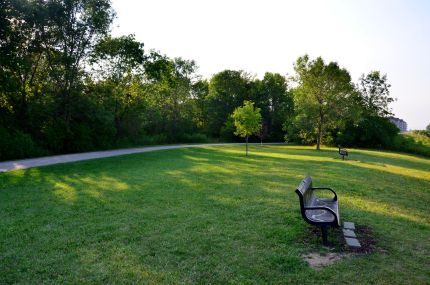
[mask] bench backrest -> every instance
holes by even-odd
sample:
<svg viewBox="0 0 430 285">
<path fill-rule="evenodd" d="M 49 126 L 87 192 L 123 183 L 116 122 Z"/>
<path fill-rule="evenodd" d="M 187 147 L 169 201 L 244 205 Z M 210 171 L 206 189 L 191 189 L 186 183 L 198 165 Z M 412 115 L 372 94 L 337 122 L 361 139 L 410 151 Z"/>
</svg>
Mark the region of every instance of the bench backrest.
<svg viewBox="0 0 430 285">
<path fill-rule="evenodd" d="M 296 190 L 296 192 L 299 196 L 301 205 L 302 207 L 311 204 L 313 199 L 313 191 L 307 191 L 310 190 L 312 187 L 312 179 L 310 176 L 306 176 L 302 181 Z"/>
<path fill-rule="evenodd" d="M 348 152 L 347 149 L 343 148 L 339 145 L 338 146 L 338 150 L 339 154 L 344 155 L 346 154 L 347 156 Z"/>
</svg>

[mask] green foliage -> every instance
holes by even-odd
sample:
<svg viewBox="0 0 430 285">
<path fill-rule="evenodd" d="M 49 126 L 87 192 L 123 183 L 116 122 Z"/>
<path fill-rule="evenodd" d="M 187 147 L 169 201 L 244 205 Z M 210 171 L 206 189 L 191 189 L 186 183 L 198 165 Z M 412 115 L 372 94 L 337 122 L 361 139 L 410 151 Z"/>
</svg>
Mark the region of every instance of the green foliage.
<svg viewBox="0 0 430 285">
<path fill-rule="evenodd" d="M 353 95 L 354 91 L 353 85 L 348 71 L 339 67 L 337 63 L 333 62 L 326 64 L 321 57 L 311 61 L 307 55 L 297 59 L 295 66 L 297 87 L 294 92 L 294 103 L 296 107 L 297 116 L 294 124 L 300 135 L 305 141 L 316 140 L 317 145 L 317 149 L 320 149 L 321 142 L 327 129 L 336 127 L 343 123 L 344 119 L 349 113 L 350 99 Z"/>
<path fill-rule="evenodd" d="M 398 135 L 399 131 L 397 127 L 391 123 L 388 119 L 374 115 L 362 115 L 358 122 L 348 121 L 344 127 L 339 129 L 333 129 L 330 133 L 333 138 L 333 145 L 339 145 L 351 147 L 354 146 L 358 147 L 383 148 L 392 148 L 394 140 Z"/>
<path fill-rule="evenodd" d="M 237 139 L 238 137 L 234 134 L 236 129 L 235 128 L 234 124 L 234 120 L 230 115 L 229 117 L 226 121 L 222 127 L 220 131 L 220 139 L 223 141 L 228 142 L 237 141 Z"/>
<path fill-rule="evenodd" d="M 11 142 L 15 138 L 30 149 L 44 148 L 51 153 L 67 153 L 145 144 L 206 141 L 207 137 L 227 141 L 236 141 L 234 121 L 230 115 L 247 100 L 254 102 L 261 114 L 261 131 L 256 135 L 269 141 L 281 141 L 286 133 L 287 140 L 308 144 L 317 143 L 318 149 L 324 139 L 326 144 L 337 143 L 367 147 L 389 147 L 395 135 L 382 118 L 389 114 L 389 105 L 393 100 L 389 95 L 387 76 L 375 71 L 361 77 L 359 84 L 353 86 L 348 72 L 333 62 L 326 64 L 321 57 L 311 61 L 308 56 L 299 57 L 295 65 L 295 85 L 292 89 L 284 75 L 267 72 L 261 80 L 243 71 L 225 70 L 215 74 L 209 79 L 202 79 L 197 73 L 197 64 L 192 60 L 171 58 L 156 51 L 144 52 L 142 44 L 132 35 L 114 37 L 109 33 L 114 15 L 110 0 L 72 0 L 16 1 L 0 1 L 0 128 L 6 129 Z M 8 158 L 28 157 L 39 151 L 9 151 Z M 14 144 L 8 143 L 8 149 Z"/>
<path fill-rule="evenodd" d="M 391 85 L 387 83 L 387 75 L 381 76 L 379 71 L 373 71 L 366 75 L 363 74 L 360 78 L 359 89 L 361 96 L 363 106 L 366 112 L 374 116 L 386 117 L 392 114 L 389 106 L 394 100 L 389 93 L 389 89 Z"/>
<path fill-rule="evenodd" d="M 199 133 L 196 133 L 192 134 L 184 134 L 180 139 L 181 142 L 188 143 L 209 143 L 210 141 L 210 139 L 204 134 Z"/>
<path fill-rule="evenodd" d="M 232 115 L 234 121 L 234 125 L 236 129 L 235 134 L 244 138 L 248 137 L 254 134 L 260 130 L 262 117 L 261 118 L 260 108 L 255 108 L 253 102 L 249 101 L 244 101 L 243 106 L 235 109 Z"/>
<path fill-rule="evenodd" d="M 246 156 L 248 156 L 248 142 L 249 136 L 257 133 L 261 129 L 262 125 L 262 117 L 260 112 L 260 108 L 254 108 L 254 103 L 250 101 L 244 101 L 243 106 L 235 109 L 232 115 L 234 121 L 233 123 L 236 129 L 235 134 L 241 137 L 246 138 Z"/>
<path fill-rule="evenodd" d="M 425 132 L 421 131 L 411 131 L 413 132 L 402 133 L 398 135 L 395 139 L 393 144 L 390 148 L 394 150 L 421 155 L 425 156 L 430 157 L 430 137 Z"/>
<path fill-rule="evenodd" d="M 97 72 L 101 78 L 109 79 L 115 82 L 120 82 L 123 78 L 135 73 L 142 72 L 141 69 L 145 59 L 144 57 L 143 44 L 136 41 L 133 35 L 124 36 L 116 38 L 112 38 L 110 35 L 98 42 L 92 55 L 91 61 L 95 69 L 97 65 Z"/>
<path fill-rule="evenodd" d="M 251 95 L 252 93 L 251 100 L 255 102 L 255 105 L 261 109 L 263 119 L 265 128 L 264 128 L 266 135 L 270 141 L 282 141 L 284 133 L 283 128 L 284 123 L 292 120 L 294 113 L 294 104 L 292 94 L 289 92 L 286 78 L 279 74 L 266 72 L 262 80 L 257 79 L 252 82 Z"/>
<path fill-rule="evenodd" d="M 0 126 L 0 160 L 27 158 L 47 154 L 47 152 L 40 147 L 32 140 L 31 136 L 20 131 L 16 131 L 10 132 Z"/>
<path fill-rule="evenodd" d="M 152 63 L 147 65 L 151 67 L 149 76 L 151 81 L 146 86 L 148 94 L 150 91 L 149 111 L 152 118 L 158 118 L 150 121 L 147 128 L 164 133 L 174 141 L 178 141 L 183 133 L 191 133 L 197 130 L 196 123 L 200 123 L 193 120 L 196 105 L 193 91 L 195 80 L 195 75 L 196 65 L 194 61 L 185 60 L 181 58 L 176 58 L 172 60 L 165 57 L 159 58 L 155 56 Z M 164 69 L 154 73 L 153 67 L 159 65 L 158 61 L 161 61 L 161 65 Z"/>
<path fill-rule="evenodd" d="M 82 89 L 82 81 L 85 65 L 88 64 L 94 51 L 96 44 L 107 35 L 114 16 L 109 0 L 83 0 L 53 1 L 54 0 L 45 2 L 49 27 L 49 36 L 43 44 L 49 48 L 45 50 L 51 77 L 55 85 L 52 91 L 56 94 L 55 98 L 58 102 L 56 113 L 57 112 L 63 121 L 68 134 L 72 133 L 69 128 L 75 114 L 73 111 L 73 102 Z M 70 140 L 74 138 L 66 135 L 65 140 Z M 69 143 L 66 141 L 64 145 Z"/>
<path fill-rule="evenodd" d="M 222 129 L 231 113 L 247 99 L 249 92 L 249 80 L 243 72 L 239 71 L 225 70 L 214 75 L 209 82 L 209 88 L 204 107 L 206 112 L 206 122 L 208 134 L 215 137 L 219 136 Z"/>
<path fill-rule="evenodd" d="M 329 129 L 329 134 L 332 139 L 332 144 L 353 147 L 351 146 L 380 148 L 393 148 L 397 139 L 399 130 L 389 121 L 387 117 L 390 113 L 389 104 L 395 100 L 389 96 L 389 89 L 390 85 L 387 82 L 387 75 L 381 76 L 378 71 L 371 71 L 367 76 L 362 75 L 360 79 L 360 83 L 357 90 L 351 98 L 352 107 L 350 109 L 354 115 L 346 119 L 343 124 L 335 128 Z"/>
</svg>

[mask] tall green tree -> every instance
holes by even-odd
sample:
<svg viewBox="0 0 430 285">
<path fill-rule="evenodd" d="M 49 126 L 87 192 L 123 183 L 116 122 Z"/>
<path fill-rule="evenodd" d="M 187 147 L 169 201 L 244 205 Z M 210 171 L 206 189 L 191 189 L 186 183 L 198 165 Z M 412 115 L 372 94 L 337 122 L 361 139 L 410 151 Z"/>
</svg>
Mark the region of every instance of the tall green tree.
<svg viewBox="0 0 430 285">
<path fill-rule="evenodd" d="M 320 149 L 323 137 L 327 128 L 332 128 L 342 123 L 344 117 L 348 112 L 349 100 L 353 93 L 354 89 L 350 76 L 347 70 L 339 67 L 337 63 L 333 62 L 326 64 L 321 57 L 311 61 L 307 55 L 306 55 L 298 58 L 294 66 L 296 74 L 295 78 L 298 85 L 294 93 L 294 97 L 297 114 L 296 121 L 299 131 L 304 135 L 316 139 L 316 150 Z"/>
<path fill-rule="evenodd" d="M 192 94 L 193 116 L 193 120 L 195 125 L 200 131 L 207 129 L 207 122 L 205 116 L 205 99 L 208 94 L 209 90 L 209 82 L 204 79 L 198 79 L 192 86 Z"/>
<path fill-rule="evenodd" d="M 46 23 L 46 8 L 43 1 L 15 1 L 6 0 L 0 2 L 0 111 L 1 109 L 0 121 L 5 122 L 5 116 L 10 116 L 7 125 L 19 128 L 25 131 L 31 131 L 29 112 L 29 106 L 35 98 L 42 95 L 42 90 L 44 83 L 40 78 L 47 75 L 44 74 L 43 65 L 45 57 L 42 41 L 47 36 L 44 30 Z"/>
<path fill-rule="evenodd" d="M 109 79 L 118 82 L 123 78 L 131 74 L 137 74 L 142 73 L 145 60 L 144 52 L 143 48 L 144 44 L 136 40 L 134 35 L 121 36 L 116 38 L 109 35 L 102 39 L 95 45 L 94 52 L 92 55 L 91 62 L 92 63 L 97 76 L 104 79 Z"/>
<path fill-rule="evenodd" d="M 151 97 L 152 111 L 152 129 L 161 130 L 169 137 L 169 141 L 178 141 L 183 134 L 188 132 L 192 132 L 195 126 L 195 123 L 192 116 L 194 111 L 193 104 L 194 84 L 199 80 L 195 74 L 197 67 L 194 61 L 187 60 L 180 58 L 170 59 L 166 56 L 161 55 L 155 52 L 151 52 L 145 65 L 145 72 L 149 85 L 146 93 Z"/>
<path fill-rule="evenodd" d="M 141 81 L 143 74 L 143 68 L 145 60 L 143 47 L 143 43 L 137 42 L 133 34 L 116 38 L 108 36 L 97 43 L 94 53 L 91 59 L 93 66 L 93 75 L 96 79 L 100 79 L 99 85 L 103 85 L 106 87 L 105 92 L 98 93 L 103 96 L 103 107 L 109 110 L 114 116 L 116 135 L 117 140 L 128 138 L 135 140 L 142 131 L 143 127 L 140 121 L 141 117 L 140 113 L 145 111 L 145 105 L 143 94 L 140 90 Z"/>
<path fill-rule="evenodd" d="M 114 12 L 111 6 L 110 0 L 47 0 L 46 3 L 48 14 L 48 22 L 46 28 L 49 35 L 44 41 L 44 47 L 46 51 L 50 77 L 54 83 L 52 92 L 56 94 L 56 98 L 58 103 L 56 109 L 57 117 L 61 119 L 61 128 L 67 133 L 63 142 L 66 149 L 70 146 L 71 139 L 73 133 L 70 127 L 74 116 L 80 116 L 74 105 L 74 101 L 79 100 L 80 91 L 83 87 L 82 85 L 86 67 L 97 43 L 107 35 L 114 16 Z"/>
<path fill-rule="evenodd" d="M 349 118 L 343 126 L 337 128 L 336 132 L 333 136 L 338 144 L 363 147 L 390 147 L 398 133 L 398 129 L 394 127 L 388 119 L 391 112 L 389 104 L 396 100 L 391 97 L 389 91 L 390 85 L 387 81 L 387 75 L 382 76 L 379 71 L 373 71 L 365 75 L 361 76 L 352 100 L 353 105 L 351 109 L 355 115 L 353 118 Z"/>
<path fill-rule="evenodd" d="M 214 137 L 219 137 L 223 128 L 228 121 L 229 116 L 234 110 L 234 109 L 242 104 L 244 100 L 249 99 L 250 79 L 242 71 L 224 70 L 214 75 L 209 82 L 209 93 L 205 100 L 205 105 L 207 128 L 207 132 Z"/>
<path fill-rule="evenodd" d="M 289 92 L 286 78 L 280 74 L 267 72 L 262 80 L 255 80 L 253 94 L 255 94 L 252 98 L 257 107 L 261 108 L 267 134 L 272 141 L 282 141 L 284 136 L 283 126 L 286 121 L 290 121 L 294 114 L 294 104 L 291 92 Z"/>
<path fill-rule="evenodd" d="M 243 106 L 235 109 L 232 115 L 234 121 L 234 125 L 236 129 L 235 134 L 241 137 L 244 137 L 246 141 L 246 157 L 248 157 L 248 144 L 249 136 L 255 134 L 260 130 L 261 126 L 262 117 L 260 111 L 262 110 L 259 108 L 255 108 L 253 102 L 249 101 L 244 101 Z"/>
<path fill-rule="evenodd" d="M 390 109 L 388 105 L 396 100 L 390 96 L 389 88 L 392 86 L 387 82 L 387 75 L 381 75 L 379 71 L 372 71 L 366 75 L 363 74 L 360 78 L 358 87 L 360 92 L 364 111 L 371 115 L 386 117 L 392 114 Z"/>
</svg>

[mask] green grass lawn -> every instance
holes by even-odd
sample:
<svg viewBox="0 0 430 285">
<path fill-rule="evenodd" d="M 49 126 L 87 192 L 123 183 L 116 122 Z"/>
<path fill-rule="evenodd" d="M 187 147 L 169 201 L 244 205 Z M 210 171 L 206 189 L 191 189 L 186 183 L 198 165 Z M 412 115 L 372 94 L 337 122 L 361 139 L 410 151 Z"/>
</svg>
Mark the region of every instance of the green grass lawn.
<svg viewBox="0 0 430 285">
<path fill-rule="evenodd" d="M 309 147 L 251 145 L 249 159 L 244 158 L 244 146 L 224 146 L 160 151 L 17 171 L 0 174 L 0 283 L 40 284 L 45 283 L 105 284 L 138 283 L 192 283 L 209 284 L 241 283 L 254 284 L 268 283 L 391 284 L 430 284 L 430 159 L 395 153 L 352 150 L 348 161 L 341 161 L 335 149 L 325 149 L 318 152 Z M 305 175 L 312 175 L 315 186 L 332 186 L 338 193 L 342 220 L 371 227 L 376 238 L 378 250 L 372 254 L 351 256 L 318 271 L 309 267 L 301 256 L 320 247 L 320 238 L 315 236 L 310 244 L 303 241 L 310 226 L 304 222 L 300 215 L 298 199 L 294 189 Z"/>
</svg>

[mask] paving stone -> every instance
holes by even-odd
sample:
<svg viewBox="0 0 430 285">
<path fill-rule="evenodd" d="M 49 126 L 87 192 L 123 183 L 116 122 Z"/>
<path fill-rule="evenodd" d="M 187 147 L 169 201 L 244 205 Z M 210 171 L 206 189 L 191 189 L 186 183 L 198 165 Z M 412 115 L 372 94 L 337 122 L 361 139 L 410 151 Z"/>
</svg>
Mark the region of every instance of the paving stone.
<svg viewBox="0 0 430 285">
<path fill-rule="evenodd" d="M 344 222 L 344 229 L 355 230 L 355 224 L 352 222 Z"/>
<path fill-rule="evenodd" d="M 345 237 L 357 238 L 356 237 L 356 235 L 354 231 L 352 230 L 347 229 L 343 229 L 343 233 Z"/>
<path fill-rule="evenodd" d="M 361 244 L 359 242 L 356 238 L 351 238 L 345 237 L 346 242 L 349 247 L 354 248 L 361 248 Z"/>
</svg>

